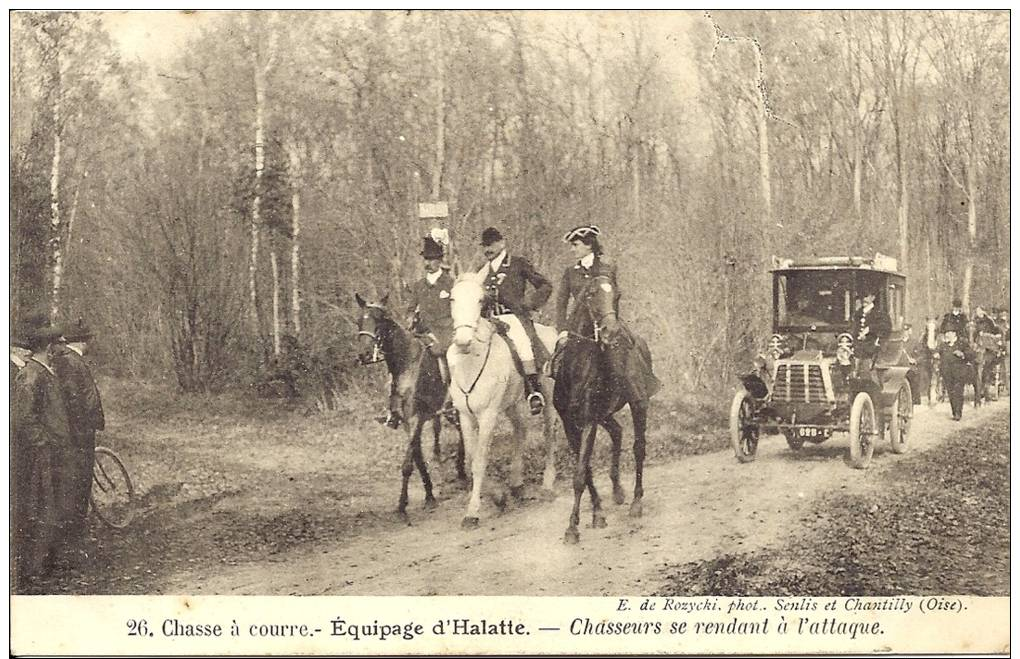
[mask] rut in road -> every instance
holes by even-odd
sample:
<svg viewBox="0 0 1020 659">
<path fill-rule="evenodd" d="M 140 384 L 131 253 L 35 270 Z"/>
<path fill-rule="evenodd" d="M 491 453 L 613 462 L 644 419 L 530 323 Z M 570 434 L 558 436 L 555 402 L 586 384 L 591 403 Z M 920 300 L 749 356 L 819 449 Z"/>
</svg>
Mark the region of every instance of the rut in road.
<svg viewBox="0 0 1020 659">
<path fill-rule="evenodd" d="M 655 592 L 663 565 L 705 559 L 736 551 L 746 552 L 782 542 L 796 527 L 814 499 L 829 492 L 866 493 L 874 489 L 885 466 L 898 460 L 884 441 L 878 445 L 870 470 L 851 470 L 846 461 L 847 439 L 838 435 L 827 442 L 792 453 L 781 436 L 762 438 L 756 463 L 739 465 L 729 451 L 692 457 L 646 468 L 644 518 L 629 519 L 626 506 L 605 505 L 608 529 L 581 528 L 581 545 L 565 546 L 561 540 L 572 503 L 567 481 L 559 485 L 554 502 L 533 502 L 500 515 L 494 509 L 484 510 L 480 530 L 461 531 L 462 502 L 456 499 L 445 502 L 441 510 L 416 516 L 414 526 L 377 529 L 353 539 L 338 538 L 332 546 L 292 550 L 274 559 L 251 564 L 191 570 L 173 575 L 158 590 L 167 594 L 350 595 L 548 595 L 596 596 L 623 593 L 637 595 Z M 917 406 L 909 440 L 911 451 L 922 451 L 937 445 L 952 432 L 979 425 L 994 415 L 1008 413 L 1008 399 L 976 409 L 968 408 L 963 422 L 952 422 L 946 404 L 932 409 Z M 598 474 L 598 487 L 608 488 L 608 475 Z M 586 502 L 581 525 L 591 518 Z"/>
</svg>

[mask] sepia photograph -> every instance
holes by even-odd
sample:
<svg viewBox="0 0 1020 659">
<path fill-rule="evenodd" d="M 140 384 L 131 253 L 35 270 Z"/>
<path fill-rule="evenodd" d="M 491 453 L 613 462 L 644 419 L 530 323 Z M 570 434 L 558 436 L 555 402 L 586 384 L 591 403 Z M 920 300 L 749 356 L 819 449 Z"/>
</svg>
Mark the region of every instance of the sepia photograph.
<svg viewBox="0 0 1020 659">
<path fill-rule="evenodd" d="M 10 594 L 21 595 L 510 596 L 686 598 L 841 598 L 840 611 L 910 610 L 927 596 L 1010 597 L 1010 14 L 1008 10 L 570 11 L 418 10 L 14 11 L 9 13 Z"/>
</svg>

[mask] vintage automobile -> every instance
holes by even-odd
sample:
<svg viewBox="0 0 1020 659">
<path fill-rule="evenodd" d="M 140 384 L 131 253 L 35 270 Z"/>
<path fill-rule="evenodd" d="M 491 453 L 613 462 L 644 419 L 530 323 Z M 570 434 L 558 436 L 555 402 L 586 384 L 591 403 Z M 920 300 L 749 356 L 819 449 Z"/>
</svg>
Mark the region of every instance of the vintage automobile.
<svg viewBox="0 0 1020 659">
<path fill-rule="evenodd" d="M 857 469 L 869 466 L 876 442 L 885 434 L 895 454 L 906 451 L 913 403 L 908 376 L 912 363 L 904 348 L 904 314 L 906 278 L 898 272 L 895 259 L 878 254 L 872 260 L 860 257 L 821 257 L 795 260 L 773 259 L 773 331 L 766 354 L 758 356 L 751 371 L 741 377 L 742 384 L 733 398 L 729 418 L 731 442 L 737 459 L 744 463 L 754 461 L 761 434 L 784 434 L 790 449 L 799 450 L 805 442 L 819 443 L 830 438 L 834 432 L 847 432 L 850 440 L 850 464 Z M 854 354 L 853 312 L 867 292 L 876 294 L 875 308 L 888 315 L 893 329 L 888 337 L 880 339 L 876 356 L 865 358 Z"/>
</svg>

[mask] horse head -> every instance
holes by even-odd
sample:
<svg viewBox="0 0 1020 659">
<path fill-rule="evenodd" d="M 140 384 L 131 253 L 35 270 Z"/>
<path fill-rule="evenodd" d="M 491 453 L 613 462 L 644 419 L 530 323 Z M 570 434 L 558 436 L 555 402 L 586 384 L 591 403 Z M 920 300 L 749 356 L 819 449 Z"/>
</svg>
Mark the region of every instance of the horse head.
<svg viewBox="0 0 1020 659">
<path fill-rule="evenodd" d="M 581 300 L 588 312 L 595 328 L 597 336 L 614 336 L 618 329 L 619 323 L 615 308 L 615 301 L 617 292 L 610 278 L 604 275 L 600 275 L 591 279 L 581 296 Z"/>
<path fill-rule="evenodd" d="M 486 302 L 487 294 L 483 284 L 484 277 L 484 273 L 468 273 L 460 275 L 451 290 L 450 301 L 451 314 L 454 326 L 453 343 L 462 354 L 468 352 L 481 318 L 483 306 Z"/>
<path fill-rule="evenodd" d="M 360 308 L 356 337 L 358 345 L 358 361 L 364 365 L 378 362 L 384 359 L 383 346 L 386 329 L 392 322 L 386 309 L 388 294 L 384 295 L 378 302 L 367 301 L 356 292 L 355 298 Z"/>
</svg>

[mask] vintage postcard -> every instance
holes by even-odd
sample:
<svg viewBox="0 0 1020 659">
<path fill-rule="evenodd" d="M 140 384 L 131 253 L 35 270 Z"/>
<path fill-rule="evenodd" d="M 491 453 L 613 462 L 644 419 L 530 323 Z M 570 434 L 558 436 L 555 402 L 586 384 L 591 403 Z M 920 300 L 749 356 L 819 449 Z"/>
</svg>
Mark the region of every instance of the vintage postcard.
<svg viewBox="0 0 1020 659">
<path fill-rule="evenodd" d="M 10 651 L 17 655 L 132 654 L 727 654 L 1009 653 L 1010 581 L 1010 12 L 999 11 L 271 10 L 15 10 L 9 12 Z"/>
</svg>

